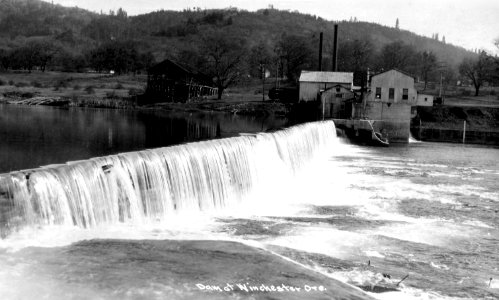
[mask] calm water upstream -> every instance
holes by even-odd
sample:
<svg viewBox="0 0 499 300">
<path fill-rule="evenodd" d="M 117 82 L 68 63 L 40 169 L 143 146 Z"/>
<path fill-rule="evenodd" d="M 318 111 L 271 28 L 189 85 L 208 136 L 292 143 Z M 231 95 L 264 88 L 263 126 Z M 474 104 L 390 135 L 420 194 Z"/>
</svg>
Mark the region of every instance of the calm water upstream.
<svg viewBox="0 0 499 300">
<path fill-rule="evenodd" d="M 164 278 L 165 271 L 156 267 L 159 261 L 169 259 L 152 255 L 150 247 L 138 247 L 135 241 L 147 239 L 168 243 L 168 239 L 183 240 L 239 241 L 287 258 L 325 275 L 362 288 L 377 299 L 499 299 L 499 149 L 477 146 L 417 142 L 388 148 L 374 148 L 351 145 L 337 138 L 333 122 L 319 122 L 296 126 L 286 130 L 116 155 L 34 170 L 29 173 L 14 172 L 0 177 L 0 221 L 4 236 L 0 243 L 0 299 L 145 299 L 186 298 L 196 287 L 177 278 Z M 60 136 L 74 125 L 82 131 L 93 126 L 95 135 L 103 134 L 103 143 L 110 138 L 103 128 L 113 128 L 113 142 L 117 132 L 137 131 L 133 136 L 145 146 L 143 123 L 117 123 L 100 116 L 108 126 L 98 127 L 94 121 L 67 119 Z M 44 138 L 38 145 L 33 137 L 44 119 L 23 119 L 17 123 L 30 127 L 30 155 L 36 156 L 37 149 L 44 149 Z M 9 139 L 0 152 L 2 161 L 18 142 Z M 91 152 L 76 144 L 71 146 L 89 156 L 101 156 L 110 152 Z M 251 132 L 243 125 L 237 129 Z M 8 132 L 17 131 L 12 124 Z M 195 278 L 200 274 L 183 274 Z"/>
<path fill-rule="evenodd" d="M 234 136 L 241 132 L 258 132 L 283 127 L 287 120 L 261 117 L 248 117 L 217 113 L 183 113 L 117 110 L 109 109 L 76 108 L 62 109 L 40 106 L 0 105 L 0 173 L 83 159 L 129 151 L 168 146 L 193 141 L 205 140 L 210 138 Z"/>
</svg>

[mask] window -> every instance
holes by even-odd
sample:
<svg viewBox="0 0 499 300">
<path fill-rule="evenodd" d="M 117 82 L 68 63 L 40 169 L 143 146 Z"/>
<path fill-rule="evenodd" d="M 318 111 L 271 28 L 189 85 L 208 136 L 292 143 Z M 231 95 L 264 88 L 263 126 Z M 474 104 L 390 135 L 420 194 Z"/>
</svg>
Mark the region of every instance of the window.
<svg viewBox="0 0 499 300">
<path fill-rule="evenodd" d="M 337 93 L 336 96 L 336 98 L 343 98 L 343 94 L 341 93 Z"/>
<path fill-rule="evenodd" d="M 424 98 L 426 103 L 427 100 L 427 97 Z"/>
<path fill-rule="evenodd" d="M 376 99 L 381 99 L 381 87 L 376 87 L 376 91 L 375 96 Z"/>
<path fill-rule="evenodd" d="M 389 99 L 394 99 L 394 88 L 389 88 Z"/>
<path fill-rule="evenodd" d="M 402 98 L 404 100 L 408 100 L 408 89 L 403 89 L 403 93 Z"/>
<path fill-rule="evenodd" d="M 338 88 L 337 86 L 336 91 L 338 94 L 341 90 L 341 88 L 339 87 Z"/>
</svg>

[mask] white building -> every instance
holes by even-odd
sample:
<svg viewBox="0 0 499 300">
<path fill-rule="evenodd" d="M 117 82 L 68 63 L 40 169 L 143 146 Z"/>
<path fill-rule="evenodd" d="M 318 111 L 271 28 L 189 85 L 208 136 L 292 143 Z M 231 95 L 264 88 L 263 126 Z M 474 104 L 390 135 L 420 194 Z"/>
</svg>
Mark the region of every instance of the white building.
<svg viewBox="0 0 499 300">
<path fill-rule="evenodd" d="M 419 94 L 418 93 L 417 98 L 416 106 L 433 106 L 434 96 L 430 95 L 423 94 Z"/>
<path fill-rule="evenodd" d="M 332 87 L 340 86 L 348 90 L 352 90 L 353 86 L 353 73 L 349 72 L 335 72 L 313 71 L 302 71 L 299 80 L 299 101 L 314 101 L 320 99 L 320 93 Z"/>
</svg>

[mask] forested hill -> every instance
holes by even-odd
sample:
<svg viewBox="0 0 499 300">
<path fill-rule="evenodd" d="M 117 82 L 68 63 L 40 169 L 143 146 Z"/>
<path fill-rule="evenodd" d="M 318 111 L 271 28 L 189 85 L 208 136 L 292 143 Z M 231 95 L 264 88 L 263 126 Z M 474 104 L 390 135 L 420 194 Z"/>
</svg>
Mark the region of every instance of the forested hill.
<svg viewBox="0 0 499 300">
<path fill-rule="evenodd" d="M 315 48 L 318 43 L 318 35 L 320 31 L 324 32 L 326 51 L 332 44 L 334 23 L 339 24 L 340 37 L 340 43 L 357 39 L 368 39 L 373 42 L 376 49 L 381 49 L 382 46 L 395 41 L 400 41 L 413 47 L 415 51 L 433 51 L 441 61 L 447 61 L 451 66 L 456 66 L 471 53 L 463 48 L 418 35 L 409 31 L 367 22 L 328 21 L 318 17 L 296 12 L 263 9 L 256 12 L 229 10 L 221 11 L 186 11 L 182 12 L 160 11 L 138 16 L 132 18 L 131 22 L 142 34 L 169 37 L 188 35 L 200 35 L 208 28 L 214 25 L 236 31 L 246 36 L 254 43 L 263 40 L 268 42 L 277 41 L 284 34 L 306 36 Z"/>
<path fill-rule="evenodd" d="M 179 59 L 192 57 L 192 52 L 199 50 L 201 42 L 213 31 L 226 32 L 228 36 L 237 37 L 248 49 L 257 45 L 264 45 L 271 52 L 278 48 L 280 41 L 282 46 L 283 36 L 292 36 L 299 41 L 308 52 L 308 67 L 312 67 L 316 58 L 319 32 L 324 31 L 325 55 L 325 63 L 328 68 L 331 50 L 334 21 L 327 21 L 318 17 L 294 12 L 265 9 L 255 12 L 242 11 L 237 9 L 211 10 L 159 11 L 131 17 L 121 9 L 115 12 L 94 13 L 82 9 L 65 7 L 37 0 L 0 0 L 0 50 L 4 53 L 35 40 L 49 41 L 51 45 L 57 45 L 65 55 L 83 55 L 102 44 L 114 41 L 132 41 L 138 48 L 140 52 L 151 52 L 157 61 L 170 56 Z M 380 64 L 379 52 L 388 44 L 397 42 L 414 53 L 429 51 L 434 55 L 437 61 L 453 69 L 467 56 L 473 54 L 464 49 L 438 40 L 420 36 L 405 30 L 365 22 L 349 21 L 339 21 L 340 55 L 340 68 L 343 54 L 349 56 L 353 41 L 357 40 L 370 52 L 365 62 L 366 66 L 374 68 Z M 344 67 L 349 63 L 342 62 Z"/>
</svg>

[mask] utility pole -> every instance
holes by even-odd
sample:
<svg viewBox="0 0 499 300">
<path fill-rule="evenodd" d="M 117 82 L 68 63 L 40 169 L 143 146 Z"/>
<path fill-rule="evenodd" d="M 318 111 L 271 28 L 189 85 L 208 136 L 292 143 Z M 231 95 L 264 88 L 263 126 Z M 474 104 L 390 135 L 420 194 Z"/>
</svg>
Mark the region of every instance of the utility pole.
<svg viewBox="0 0 499 300">
<path fill-rule="evenodd" d="M 277 61 L 276 71 L 275 84 L 275 88 L 277 89 L 279 87 L 278 76 L 279 71 L 280 57 Z"/>
<path fill-rule="evenodd" d="M 443 75 L 441 71 L 440 73 L 440 85 L 439 96 L 441 99 L 442 95 L 442 91 Z"/>
<path fill-rule="evenodd" d="M 262 102 L 266 101 L 265 100 L 265 76 L 266 78 L 265 64 L 261 64 L 262 72 Z"/>
</svg>

